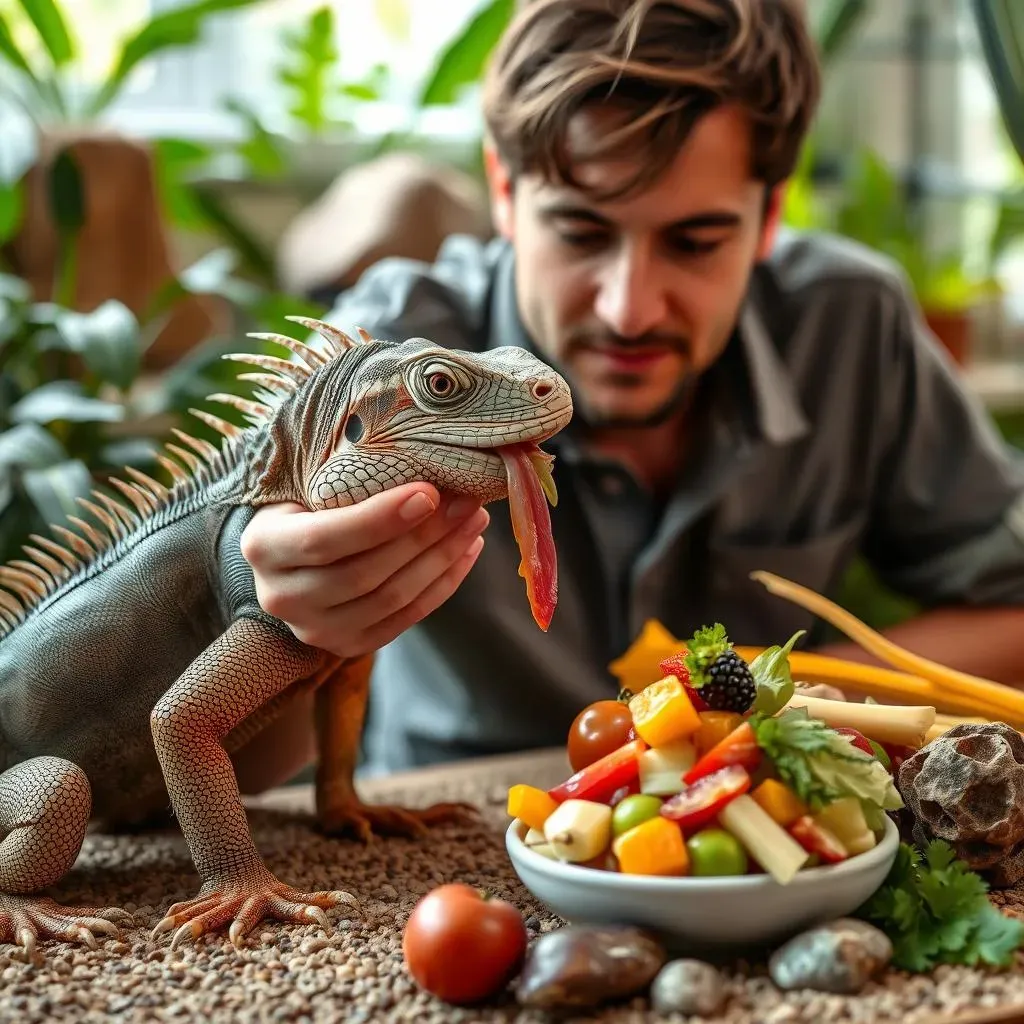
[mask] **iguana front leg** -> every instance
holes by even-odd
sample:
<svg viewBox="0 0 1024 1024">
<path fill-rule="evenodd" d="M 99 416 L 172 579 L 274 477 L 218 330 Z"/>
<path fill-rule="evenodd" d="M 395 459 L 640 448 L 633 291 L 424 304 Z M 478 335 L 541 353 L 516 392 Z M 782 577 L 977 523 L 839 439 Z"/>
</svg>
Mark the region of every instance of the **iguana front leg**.
<svg viewBox="0 0 1024 1024">
<path fill-rule="evenodd" d="M 228 934 L 234 945 L 264 917 L 299 923 L 318 922 L 330 932 L 324 909 L 343 903 L 356 904 L 355 898 L 346 892 L 299 892 L 277 880 L 264 864 L 253 843 L 233 766 L 222 742 L 229 732 L 284 690 L 316 672 L 322 655 L 301 643 L 284 628 L 263 620 L 238 619 L 190 666 L 159 701 L 152 714 L 153 738 L 170 798 L 202 883 L 198 898 L 172 906 L 153 932 L 154 936 L 177 927 L 172 948 L 188 933 L 194 937 L 232 921 Z"/>
<path fill-rule="evenodd" d="M 369 693 L 370 679 L 374 659 L 371 655 L 343 662 L 316 691 L 316 718 L 318 757 L 315 791 L 317 816 L 321 829 L 328 834 L 337 835 L 352 831 L 362 840 L 369 841 L 374 833 L 397 835 L 423 834 L 431 826 L 460 820 L 477 811 L 472 805 L 460 803 L 439 803 L 420 810 L 391 805 L 372 805 L 363 803 L 355 790 L 354 779 Z"/>
</svg>

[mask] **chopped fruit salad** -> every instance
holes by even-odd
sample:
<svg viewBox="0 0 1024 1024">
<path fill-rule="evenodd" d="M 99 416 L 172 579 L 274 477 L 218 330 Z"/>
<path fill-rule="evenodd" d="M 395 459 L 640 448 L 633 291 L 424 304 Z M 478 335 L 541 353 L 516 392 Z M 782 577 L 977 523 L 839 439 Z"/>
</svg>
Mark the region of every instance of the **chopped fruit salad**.
<svg viewBox="0 0 1024 1024">
<path fill-rule="evenodd" d="M 523 783 L 509 788 L 507 812 L 526 826 L 525 844 L 539 854 L 586 868 L 638 875 L 705 877 L 767 874 L 783 885 L 809 867 L 838 863 L 873 849 L 884 834 L 887 813 L 904 807 L 893 781 L 887 751 L 853 727 L 834 728 L 804 704 L 791 704 L 795 689 L 787 660 L 801 630 L 785 646 L 766 649 L 748 664 L 733 647 L 723 626 L 719 624 L 698 630 L 682 650 L 660 662 L 663 676 L 634 693 L 624 689 L 615 700 L 600 701 L 584 709 L 573 723 L 567 743 L 573 775 L 547 791 Z"/>
</svg>

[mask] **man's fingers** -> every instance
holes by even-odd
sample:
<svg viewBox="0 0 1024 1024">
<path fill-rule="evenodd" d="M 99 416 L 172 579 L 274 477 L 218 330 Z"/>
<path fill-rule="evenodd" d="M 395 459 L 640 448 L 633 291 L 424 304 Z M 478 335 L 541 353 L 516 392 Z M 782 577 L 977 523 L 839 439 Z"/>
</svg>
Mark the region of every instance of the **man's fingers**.
<svg viewBox="0 0 1024 1024">
<path fill-rule="evenodd" d="M 405 607 L 454 565 L 479 538 L 489 521 L 489 514 L 482 507 L 456 530 L 438 541 L 429 548 L 399 567 L 393 574 L 370 589 L 362 596 L 338 606 L 339 618 L 344 615 L 345 628 L 353 632 L 361 632 L 388 618 Z"/>
<path fill-rule="evenodd" d="M 362 643 L 368 651 L 377 650 L 432 613 L 453 595 L 474 566 L 485 544 L 484 536 L 479 536 L 461 556 L 439 577 L 404 607 L 364 633 Z"/>
<path fill-rule="evenodd" d="M 414 483 L 392 488 L 349 507 L 310 512 L 292 503 L 283 503 L 260 509 L 241 536 L 242 556 L 264 571 L 302 566 L 325 565 L 380 545 L 402 535 L 437 511 L 442 502 L 437 488 L 425 483 Z"/>
</svg>

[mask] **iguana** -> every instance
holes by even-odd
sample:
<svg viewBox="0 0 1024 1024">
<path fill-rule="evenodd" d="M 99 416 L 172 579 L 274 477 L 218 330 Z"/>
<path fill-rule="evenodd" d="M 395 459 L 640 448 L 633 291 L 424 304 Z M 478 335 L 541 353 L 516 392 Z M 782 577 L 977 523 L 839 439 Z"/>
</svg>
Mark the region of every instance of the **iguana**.
<svg viewBox="0 0 1024 1024">
<path fill-rule="evenodd" d="M 40 895 L 72 869 L 91 820 L 130 821 L 172 807 L 202 883 L 197 898 L 172 905 L 152 934 L 175 930 L 172 943 L 226 926 L 235 945 L 263 918 L 329 925 L 323 909 L 357 901 L 347 892 L 298 892 L 272 876 L 253 844 L 230 755 L 259 734 L 289 700 L 315 689 L 325 696 L 318 728 L 322 756 L 316 784 L 318 819 L 328 831 L 386 825 L 409 829 L 452 817 L 457 804 L 417 811 L 361 805 L 352 782 L 372 656 L 349 664 L 303 643 L 258 604 L 252 570 L 240 552 L 240 535 L 258 506 L 292 500 L 314 510 L 349 505 L 392 486 L 418 480 L 487 502 L 508 498 L 534 618 L 546 630 L 556 600 L 557 582 L 545 494 L 555 502 L 550 456 L 537 446 L 565 426 L 573 413 L 569 387 L 560 375 L 522 348 L 503 347 L 477 354 L 450 350 L 420 338 L 398 341 L 375 339 L 360 328 L 357 339 L 318 319 L 288 317 L 312 332 L 304 341 L 269 332 L 253 335 L 283 345 L 282 356 L 243 352 L 225 357 L 258 367 L 239 376 L 256 384 L 252 397 L 210 395 L 242 411 L 248 427 L 238 427 L 200 408 L 191 412 L 224 435 L 220 447 L 180 431 L 159 459 L 171 475 L 171 488 L 132 468 L 81 502 L 96 522 L 70 515 L 69 526 L 51 525 L 54 538 L 33 534 L 26 555 L 0 568 L 0 939 L 17 943 L 30 954 L 40 938 L 96 943 L 96 934 L 117 934 L 118 908 L 66 908 Z"/>
</svg>

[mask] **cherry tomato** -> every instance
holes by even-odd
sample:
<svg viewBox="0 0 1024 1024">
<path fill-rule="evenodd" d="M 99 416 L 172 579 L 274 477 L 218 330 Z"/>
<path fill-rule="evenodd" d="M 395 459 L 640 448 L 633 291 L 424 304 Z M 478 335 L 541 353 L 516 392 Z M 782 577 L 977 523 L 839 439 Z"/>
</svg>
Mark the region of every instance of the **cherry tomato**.
<svg viewBox="0 0 1024 1024">
<path fill-rule="evenodd" d="M 574 772 L 579 771 L 620 747 L 631 739 L 630 733 L 633 727 L 632 715 L 625 700 L 608 699 L 594 702 L 583 709 L 576 717 L 569 731 L 567 746 L 569 761 Z"/>
<path fill-rule="evenodd" d="M 414 907 L 403 932 L 403 953 L 409 973 L 421 988 L 450 1004 L 466 1004 L 489 998 L 500 992 L 522 967 L 529 937 L 520 910 L 508 902 L 497 898 L 487 898 L 467 884 L 452 883 L 440 886 L 427 893 Z"/>
</svg>

